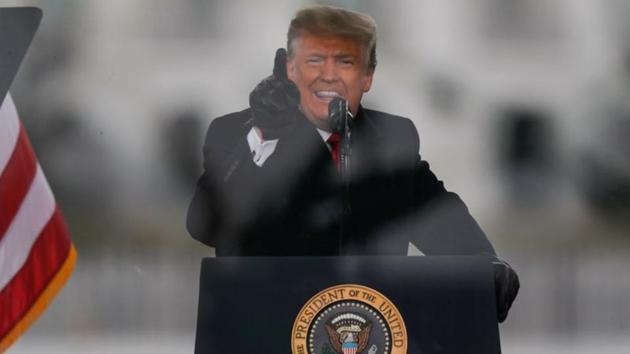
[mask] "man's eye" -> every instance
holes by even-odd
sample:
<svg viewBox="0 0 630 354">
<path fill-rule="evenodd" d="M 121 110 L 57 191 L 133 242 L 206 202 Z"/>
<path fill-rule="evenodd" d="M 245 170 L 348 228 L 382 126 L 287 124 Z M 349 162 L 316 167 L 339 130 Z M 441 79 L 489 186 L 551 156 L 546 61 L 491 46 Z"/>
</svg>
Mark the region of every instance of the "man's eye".
<svg viewBox="0 0 630 354">
<path fill-rule="evenodd" d="M 350 59 L 343 59 L 339 61 L 341 62 L 341 64 L 348 66 L 354 65 L 354 61 Z"/>
<path fill-rule="evenodd" d="M 323 61 L 319 58 L 308 58 L 307 61 L 307 63 L 312 64 L 317 64 L 322 62 Z"/>
</svg>

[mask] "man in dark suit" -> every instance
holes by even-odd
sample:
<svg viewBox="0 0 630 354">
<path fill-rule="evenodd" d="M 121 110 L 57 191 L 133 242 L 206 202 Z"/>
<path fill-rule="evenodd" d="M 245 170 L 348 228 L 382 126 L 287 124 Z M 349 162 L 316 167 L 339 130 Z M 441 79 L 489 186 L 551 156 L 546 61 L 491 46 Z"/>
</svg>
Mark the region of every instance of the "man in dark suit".
<svg viewBox="0 0 630 354">
<path fill-rule="evenodd" d="M 287 52 L 280 48 L 276 55 L 273 75 L 263 80 L 250 95 L 250 108 L 214 119 L 209 128 L 204 149 L 204 173 L 200 179 L 188 213 L 187 227 L 193 237 L 215 248 L 218 255 L 405 255 L 410 242 L 426 255 L 495 255 L 494 249 L 459 197 L 446 190 L 419 155 L 419 139 L 415 127 L 409 119 L 367 109 L 360 105 L 362 95 L 370 89 L 376 64 L 376 27 L 373 19 L 365 14 L 325 6 L 301 10 L 292 21 L 288 33 Z M 496 259 L 497 293 L 500 320 L 504 319 L 518 289 L 518 279 L 510 266 Z M 353 118 L 349 138 L 339 136 L 329 117 L 329 103 L 336 98 L 344 99 Z M 349 166 L 341 179 L 339 159 L 339 141 L 349 139 Z"/>
</svg>

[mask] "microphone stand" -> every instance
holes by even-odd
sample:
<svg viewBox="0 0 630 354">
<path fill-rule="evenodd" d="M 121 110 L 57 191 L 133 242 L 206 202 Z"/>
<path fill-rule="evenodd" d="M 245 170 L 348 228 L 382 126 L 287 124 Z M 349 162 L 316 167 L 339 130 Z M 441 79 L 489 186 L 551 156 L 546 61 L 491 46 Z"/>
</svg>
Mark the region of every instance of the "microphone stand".
<svg viewBox="0 0 630 354">
<path fill-rule="evenodd" d="M 347 102 L 341 98 L 335 98 L 329 105 L 329 115 L 332 132 L 340 134 L 340 175 L 343 186 L 343 212 L 339 238 L 339 255 L 343 254 L 344 242 L 345 235 L 347 228 L 347 221 L 351 213 L 350 192 L 351 170 L 351 161 L 352 151 L 350 142 L 351 140 L 351 130 L 353 122 L 353 116 L 348 107 Z"/>
</svg>

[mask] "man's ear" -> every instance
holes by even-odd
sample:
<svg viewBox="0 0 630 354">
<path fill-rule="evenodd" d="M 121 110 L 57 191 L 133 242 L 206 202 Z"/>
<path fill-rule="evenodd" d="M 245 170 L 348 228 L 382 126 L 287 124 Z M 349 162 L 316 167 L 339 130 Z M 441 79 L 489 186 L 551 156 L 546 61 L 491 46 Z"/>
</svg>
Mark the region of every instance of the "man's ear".
<svg viewBox="0 0 630 354">
<path fill-rule="evenodd" d="M 362 89 L 364 93 L 368 92 L 370 90 L 372 83 L 373 80 L 374 70 L 372 70 L 367 73 L 364 76 L 362 80 Z"/>
<path fill-rule="evenodd" d="M 294 60 L 287 58 L 286 66 L 286 70 L 287 78 L 292 81 L 295 81 L 295 65 Z"/>
</svg>

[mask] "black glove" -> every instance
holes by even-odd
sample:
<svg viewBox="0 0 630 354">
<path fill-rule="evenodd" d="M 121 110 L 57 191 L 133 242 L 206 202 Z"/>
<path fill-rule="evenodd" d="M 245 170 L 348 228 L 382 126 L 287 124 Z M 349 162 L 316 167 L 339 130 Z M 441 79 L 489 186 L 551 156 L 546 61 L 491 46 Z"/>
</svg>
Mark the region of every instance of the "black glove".
<svg viewBox="0 0 630 354">
<path fill-rule="evenodd" d="M 508 263 L 497 258 L 496 260 L 492 262 L 494 271 L 496 302 L 497 308 L 498 322 L 502 322 L 506 319 L 509 310 L 518 293 L 520 286 L 520 284 L 518 276 Z"/>
<path fill-rule="evenodd" d="M 281 48 L 276 51 L 274 63 L 273 74 L 260 82 L 250 94 L 249 100 L 253 115 L 253 125 L 262 130 L 264 140 L 277 139 L 292 129 L 301 113 L 299 109 L 300 95 L 297 87 L 293 82 L 289 80 L 286 74 L 286 58 L 287 54 L 285 49 Z"/>
</svg>

